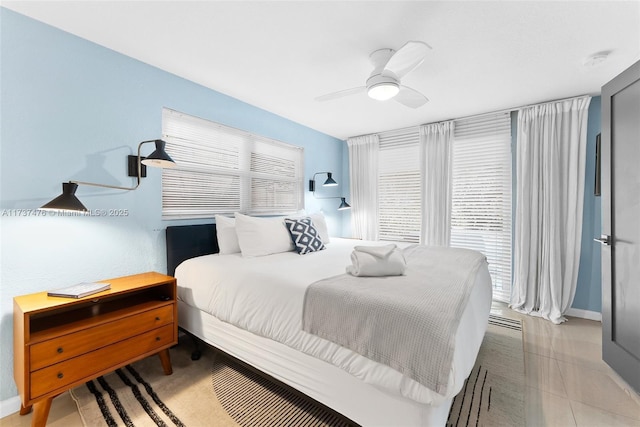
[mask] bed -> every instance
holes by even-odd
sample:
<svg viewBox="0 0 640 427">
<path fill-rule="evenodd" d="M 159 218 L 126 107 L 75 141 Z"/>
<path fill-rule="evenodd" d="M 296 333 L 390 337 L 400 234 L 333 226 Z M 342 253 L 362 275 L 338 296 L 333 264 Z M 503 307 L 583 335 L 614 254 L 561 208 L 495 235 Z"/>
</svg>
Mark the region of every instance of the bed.
<svg viewBox="0 0 640 427">
<path fill-rule="evenodd" d="M 491 281 L 485 261 L 474 274 L 468 299 L 465 303 L 451 341 L 453 354 L 446 384 L 443 389 L 436 392 L 384 364 L 360 355 L 352 350 L 301 330 L 302 303 L 307 287 L 319 278 L 343 274 L 354 246 L 377 243 L 331 237 L 326 249 L 317 253 L 300 256 L 295 251 L 255 257 L 244 257 L 239 253 L 219 254 L 216 224 L 168 226 L 166 232 L 168 274 L 177 277 L 179 326 L 205 342 L 314 399 L 361 426 L 444 426 L 454 396 L 459 392 L 472 369 L 487 326 L 491 302 Z M 222 284 L 230 274 L 234 279 L 233 284 L 226 288 Z"/>
</svg>

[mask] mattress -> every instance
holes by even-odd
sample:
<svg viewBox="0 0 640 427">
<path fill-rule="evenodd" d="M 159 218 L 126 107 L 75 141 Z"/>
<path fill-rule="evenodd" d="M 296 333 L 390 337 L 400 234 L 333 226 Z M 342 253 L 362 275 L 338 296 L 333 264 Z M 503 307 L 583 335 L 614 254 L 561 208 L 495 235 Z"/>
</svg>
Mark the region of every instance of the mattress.
<svg viewBox="0 0 640 427">
<path fill-rule="evenodd" d="M 459 391 L 472 368 L 486 328 L 491 302 L 491 281 L 486 264 L 478 271 L 472 291 L 455 336 L 455 350 L 446 394 L 438 394 L 387 366 L 368 359 L 338 345 L 302 331 L 302 309 L 305 290 L 312 282 L 343 273 L 349 262 L 349 255 L 355 245 L 383 243 L 365 242 L 357 240 L 332 238 L 326 250 L 303 256 L 290 252 L 251 258 L 238 254 L 202 256 L 185 261 L 176 270 L 175 275 L 178 281 L 178 297 L 182 305 L 194 311 L 186 315 L 207 318 L 207 324 L 231 325 L 233 330 L 243 331 L 261 341 L 273 341 L 291 350 L 292 355 L 300 352 L 305 360 L 309 357 L 319 360 L 388 396 L 419 405 L 437 407 L 446 406 Z M 204 339 L 208 334 L 206 327 L 196 321 L 189 330 Z M 241 339 L 240 347 L 246 346 Z"/>
</svg>

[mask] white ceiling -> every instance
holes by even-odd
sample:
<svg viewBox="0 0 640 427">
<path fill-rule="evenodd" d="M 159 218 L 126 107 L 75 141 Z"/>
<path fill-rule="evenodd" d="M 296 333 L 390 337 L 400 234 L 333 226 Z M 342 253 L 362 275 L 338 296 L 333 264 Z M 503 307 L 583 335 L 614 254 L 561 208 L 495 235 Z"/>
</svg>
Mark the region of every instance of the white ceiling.
<svg viewBox="0 0 640 427">
<path fill-rule="evenodd" d="M 341 139 L 353 136 L 471 115 L 584 94 L 599 94 L 602 85 L 640 58 L 640 1 L 473 1 L 287 1 L 86 1 L 1 1 L 3 6 L 243 101 Z M 368 55 L 379 48 L 399 49 L 407 40 L 422 40 L 433 47 L 423 64 L 402 79 L 402 83 L 424 93 L 431 101 L 415 111 L 393 101 L 375 101 L 363 94 L 326 102 L 314 101 L 315 96 L 362 85 L 372 70 Z M 590 54 L 610 50 L 608 61 L 592 67 L 583 65 Z"/>
</svg>

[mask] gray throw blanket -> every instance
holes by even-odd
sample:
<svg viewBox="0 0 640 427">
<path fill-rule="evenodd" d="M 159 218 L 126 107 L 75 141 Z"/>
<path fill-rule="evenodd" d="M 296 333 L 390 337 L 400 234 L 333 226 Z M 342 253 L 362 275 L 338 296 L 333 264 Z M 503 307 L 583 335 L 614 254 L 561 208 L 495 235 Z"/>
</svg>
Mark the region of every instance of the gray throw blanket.
<svg viewBox="0 0 640 427">
<path fill-rule="evenodd" d="M 468 249 L 420 246 L 415 245 L 404 249 L 407 266 L 404 276 L 386 277 L 356 277 L 346 274 L 318 281 L 309 286 L 305 295 L 303 318 L 303 330 L 348 348 L 368 358 L 391 367 L 440 394 L 445 394 L 454 353 L 455 336 L 461 315 L 467 303 L 479 267 L 486 262 L 485 255 Z"/>
</svg>

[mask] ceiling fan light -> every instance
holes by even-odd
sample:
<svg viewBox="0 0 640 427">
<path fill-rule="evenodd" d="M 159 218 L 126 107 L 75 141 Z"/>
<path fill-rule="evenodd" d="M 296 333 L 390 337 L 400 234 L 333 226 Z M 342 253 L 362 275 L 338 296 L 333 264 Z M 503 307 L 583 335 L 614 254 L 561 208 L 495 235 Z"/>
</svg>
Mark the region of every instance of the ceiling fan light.
<svg viewBox="0 0 640 427">
<path fill-rule="evenodd" d="M 399 85 L 395 83 L 391 82 L 383 82 L 370 86 L 368 89 L 368 96 L 374 99 L 382 101 L 390 99 L 397 95 L 399 91 Z"/>
</svg>

